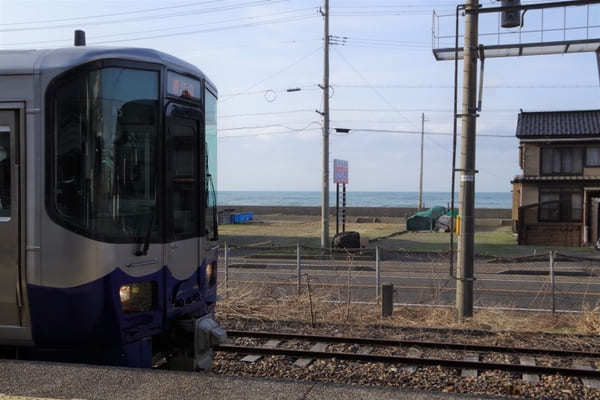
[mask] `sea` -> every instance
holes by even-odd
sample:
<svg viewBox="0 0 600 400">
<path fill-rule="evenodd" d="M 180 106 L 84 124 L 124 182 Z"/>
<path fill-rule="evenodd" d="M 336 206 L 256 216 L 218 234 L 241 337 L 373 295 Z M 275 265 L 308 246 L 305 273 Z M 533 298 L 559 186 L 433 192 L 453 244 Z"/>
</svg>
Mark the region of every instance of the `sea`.
<svg viewBox="0 0 600 400">
<path fill-rule="evenodd" d="M 268 206 L 321 206 L 321 193 L 316 191 L 219 191 L 217 198 L 218 205 L 227 206 L 253 205 Z M 418 200 L 418 192 L 361 192 L 347 191 L 346 196 L 346 204 L 350 207 L 416 207 Z M 477 192 L 475 198 L 475 208 L 493 208 L 510 209 L 512 205 L 512 194 L 508 192 Z M 423 192 L 423 202 L 425 207 L 440 206 L 449 207 L 451 197 L 449 192 Z M 330 205 L 335 207 L 336 197 L 336 192 L 331 192 L 330 197 Z M 455 193 L 455 204 L 458 208 L 458 193 Z M 340 191 L 340 206 L 342 201 Z"/>
</svg>

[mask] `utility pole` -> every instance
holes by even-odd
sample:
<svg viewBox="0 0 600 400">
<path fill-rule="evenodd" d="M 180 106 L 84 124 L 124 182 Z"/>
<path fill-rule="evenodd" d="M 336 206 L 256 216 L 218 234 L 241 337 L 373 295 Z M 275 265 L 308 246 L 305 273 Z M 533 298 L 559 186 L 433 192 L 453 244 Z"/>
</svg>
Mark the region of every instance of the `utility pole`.
<svg viewBox="0 0 600 400">
<path fill-rule="evenodd" d="M 423 174 L 424 152 L 424 130 L 425 116 L 422 112 L 422 117 L 421 144 L 420 163 L 419 182 L 418 205 L 418 210 L 421 210 L 423 207 L 422 195 L 423 189 Z"/>
<path fill-rule="evenodd" d="M 456 297 L 457 317 L 459 321 L 472 317 L 473 313 L 474 231 L 475 166 L 476 122 L 477 111 L 476 106 L 477 72 L 478 44 L 478 13 L 468 11 L 479 9 L 479 0 L 467 0 L 465 8 L 465 19 L 463 75 L 463 92 L 461 148 L 460 181 L 460 201 L 459 212 L 461 220 L 457 259 L 457 282 Z"/>
<path fill-rule="evenodd" d="M 324 18 L 324 72 L 322 89 L 323 91 L 323 136 L 322 155 L 323 159 L 322 172 L 322 209 L 321 222 L 322 226 L 321 235 L 321 249 L 329 249 L 329 127 L 330 123 L 329 106 L 329 0 L 324 0 L 324 8 L 321 12 Z"/>
</svg>

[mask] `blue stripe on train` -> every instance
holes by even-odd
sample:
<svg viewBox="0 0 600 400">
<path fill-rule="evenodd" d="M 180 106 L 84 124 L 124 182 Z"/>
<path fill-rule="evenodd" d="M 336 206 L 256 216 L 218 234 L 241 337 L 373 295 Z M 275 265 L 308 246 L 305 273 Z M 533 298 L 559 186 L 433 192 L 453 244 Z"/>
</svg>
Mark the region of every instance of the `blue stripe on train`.
<svg viewBox="0 0 600 400">
<path fill-rule="evenodd" d="M 28 291 L 33 337 L 36 346 L 51 347 L 117 347 L 136 343 L 160 332 L 166 328 L 170 320 L 185 314 L 203 315 L 209 311 L 209 306 L 216 302 L 216 287 L 208 288 L 205 276 L 205 263 L 186 280 L 177 280 L 166 266 L 152 274 L 141 277 L 132 277 L 119 268 L 95 281 L 80 286 L 69 288 L 54 288 L 28 284 Z M 155 282 L 157 288 L 154 311 L 128 314 L 122 312 L 119 291 L 120 287 L 127 284 L 147 281 Z M 173 302 L 177 302 L 182 306 L 174 307 Z"/>
</svg>

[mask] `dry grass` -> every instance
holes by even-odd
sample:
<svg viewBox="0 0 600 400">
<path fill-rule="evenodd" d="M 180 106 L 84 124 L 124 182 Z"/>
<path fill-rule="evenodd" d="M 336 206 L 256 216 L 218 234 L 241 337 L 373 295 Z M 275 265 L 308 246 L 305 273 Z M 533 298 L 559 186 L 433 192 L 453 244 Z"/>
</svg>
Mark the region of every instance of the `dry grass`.
<svg viewBox="0 0 600 400">
<path fill-rule="evenodd" d="M 331 289 L 317 289 L 313 287 L 311 291 L 312 305 L 315 323 L 343 324 L 349 327 L 364 327 L 383 324 L 387 326 L 474 329 L 495 331 L 530 332 L 542 332 L 572 334 L 600 334 L 600 308 L 590 309 L 580 314 L 559 314 L 489 310 L 477 310 L 470 321 L 460 323 L 456 321 L 455 312 L 452 308 L 434 307 L 396 307 L 391 317 L 381 317 L 379 305 L 367 304 L 331 302 L 332 297 L 345 298 L 338 295 L 345 288 Z M 270 286 L 236 286 L 227 293 L 221 292 L 222 297 L 217 306 L 217 314 L 226 318 L 249 318 L 270 323 L 298 321 L 310 324 L 312 319 L 309 299 L 305 286 L 300 296 L 285 294 L 281 288 Z"/>
</svg>

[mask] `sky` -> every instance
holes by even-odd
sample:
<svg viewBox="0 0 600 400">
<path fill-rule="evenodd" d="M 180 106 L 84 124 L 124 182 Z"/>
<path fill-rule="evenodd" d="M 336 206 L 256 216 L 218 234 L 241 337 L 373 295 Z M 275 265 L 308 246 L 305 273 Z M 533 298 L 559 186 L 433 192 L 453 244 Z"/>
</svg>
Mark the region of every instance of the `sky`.
<svg viewBox="0 0 600 400">
<path fill-rule="evenodd" d="M 24 1 L 0 0 L 0 49 L 71 47 L 74 28 L 86 30 L 88 45 L 146 47 L 164 51 L 198 66 L 219 88 L 218 121 L 218 190 L 278 190 L 321 191 L 322 171 L 322 103 L 323 57 L 323 19 L 318 12 L 324 1 L 307 0 L 91 1 Z M 349 160 L 349 191 L 418 191 L 421 118 L 425 114 L 424 191 L 450 191 L 452 145 L 453 61 L 436 61 L 432 53 L 432 42 L 438 47 L 453 46 L 455 6 L 460 2 L 444 0 L 330 0 L 330 34 L 336 36 L 330 49 L 331 115 L 330 158 Z M 546 111 L 600 108 L 598 64 L 594 53 L 575 54 L 486 59 L 484 74 L 483 107 L 477 121 L 476 190 L 482 192 L 510 192 L 510 180 L 521 172 L 518 167 L 518 141 L 514 136 L 519 111 Z M 572 8 L 544 12 L 544 32 L 521 33 L 520 41 L 600 38 L 600 6 Z M 486 15 L 479 21 L 480 40 L 487 44 L 518 42 L 518 30 L 499 30 L 497 15 Z M 523 31 L 541 31 L 542 13 L 533 11 L 527 13 Z M 437 33 L 447 37 L 432 41 L 433 22 Z M 483 6 L 495 6 L 499 2 L 484 0 Z M 349 133 L 336 133 L 335 128 L 350 129 Z M 444 16 L 432 19 L 433 11 Z"/>
</svg>

